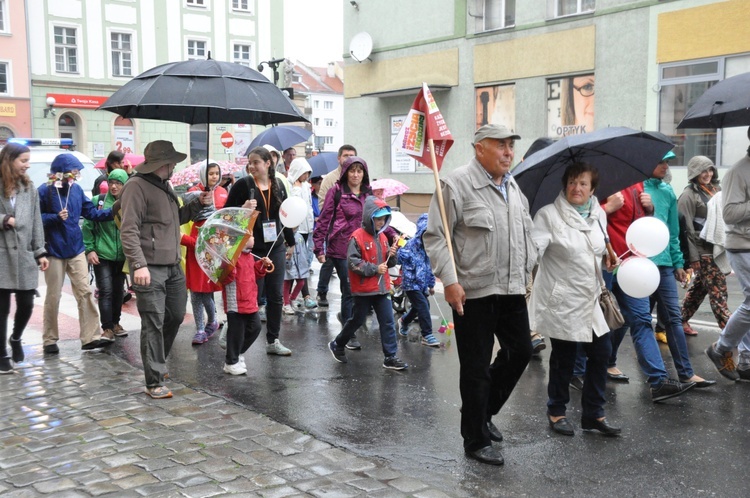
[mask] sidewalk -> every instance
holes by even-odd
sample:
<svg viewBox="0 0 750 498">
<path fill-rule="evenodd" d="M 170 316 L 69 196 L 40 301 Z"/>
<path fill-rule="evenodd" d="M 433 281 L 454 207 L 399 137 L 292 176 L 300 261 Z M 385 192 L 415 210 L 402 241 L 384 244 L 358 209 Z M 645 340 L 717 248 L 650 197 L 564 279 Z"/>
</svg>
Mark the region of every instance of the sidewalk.
<svg viewBox="0 0 750 498">
<path fill-rule="evenodd" d="M 169 382 L 175 398 L 155 401 L 144 395 L 142 372 L 108 352 L 81 352 L 77 341 L 64 341 L 59 357 L 42 358 L 40 346 L 26 347 L 27 360 L 17 366 L 15 374 L 0 377 L 3 395 L 0 410 L 0 495 L 11 497 L 52 495 L 57 496 L 180 496 L 201 497 L 231 494 L 259 497 L 311 496 L 328 497 L 381 496 L 439 497 L 448 495 L 389 469 L 387 463 L 373 458 L 361 458 L 221 398 Z"/>
</svg>

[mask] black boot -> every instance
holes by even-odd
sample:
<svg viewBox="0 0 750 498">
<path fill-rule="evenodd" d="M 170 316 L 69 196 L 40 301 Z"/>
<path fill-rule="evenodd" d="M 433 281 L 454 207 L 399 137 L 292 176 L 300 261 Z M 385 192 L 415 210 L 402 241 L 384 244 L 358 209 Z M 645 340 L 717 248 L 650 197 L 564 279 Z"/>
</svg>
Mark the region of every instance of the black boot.
<svg viewBox="0 0 750 498">
<path fill-rule="evenodd" d="M 11 374 L 13 373 L 13 369 L 10 357 L 6 356 L 2 357 L 0 357 L 0 374 Z"/>
<path fill-rule="evenodd" d="M 12 352 L 12 358 L 13 362 L 18 363 L 22 362 L 25 358 L 24 351 L 22 345 L 21 339 L 15 339 L 11 338 L 9 342 Z"/>
</svg>

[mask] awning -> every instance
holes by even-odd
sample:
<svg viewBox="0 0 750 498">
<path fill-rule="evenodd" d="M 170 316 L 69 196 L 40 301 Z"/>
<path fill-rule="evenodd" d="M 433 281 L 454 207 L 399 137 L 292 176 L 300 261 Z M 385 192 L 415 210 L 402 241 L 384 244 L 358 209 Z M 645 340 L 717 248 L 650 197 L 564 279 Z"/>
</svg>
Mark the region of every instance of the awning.
<svg viewBox="0 0 750 498">
<path fill-rule="evenodd" d="M 367 93 L 360 95 L 363 97 L 377 97 L 381 98 L 388 97 L 393 97 L 409 95 L 414 96 L 422 89 L 422 85 L 405 88 Z M 449 90 L 456 85 L 427 84 L 431 92 L 437 92 Z"/>
</svg>

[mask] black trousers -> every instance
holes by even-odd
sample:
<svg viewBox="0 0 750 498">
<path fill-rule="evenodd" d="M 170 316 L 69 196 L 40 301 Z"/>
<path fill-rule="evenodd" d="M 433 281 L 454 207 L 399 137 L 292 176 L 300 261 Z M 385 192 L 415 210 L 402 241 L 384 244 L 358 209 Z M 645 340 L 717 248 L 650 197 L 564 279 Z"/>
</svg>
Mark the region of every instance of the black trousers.
<svg viewBox="0 0 750 498">
<path fill-rule="evenodd" d="M 464 315 L 460 316 L 453 310 L 457 348 L 460 364 L 460 378 L 459 385 L 462 402 L 461 419 L 461 430 L 465 451 L 473 451 L 491 445 L 486 422 L 501 409 L 510 396 L 530 360 L 533 350 L 531 343 L 527 306 L 524 295 L 494 295 L 476 299 L 468 299 L 464 306 Z M 492 362 L 492 354 L 496 337 L 502 347 Z"/>
<path fill-rule="evenodd" d="M 21 339 L 24 330 L 32 314 L 34 307 L 35 290 L 16 290 L 0 289 L 0 357 L 7 357 L 7 327 L 11 304 L 11 294 L 15 292 L 16 308 L 13 330 L 11 338 L 16 341 Z"/>
<path fill-rule="evenodd" d="M 257 312 L 250 314 L 243 314 L 235 312 L 227 312 L 227 343 L 225 360 L 228 365 L 236 364 L 239 360 L 239 356 L 245 353 L 255 341 L 258 337 L 262 328 L 260 318 Z"/>
</svg>

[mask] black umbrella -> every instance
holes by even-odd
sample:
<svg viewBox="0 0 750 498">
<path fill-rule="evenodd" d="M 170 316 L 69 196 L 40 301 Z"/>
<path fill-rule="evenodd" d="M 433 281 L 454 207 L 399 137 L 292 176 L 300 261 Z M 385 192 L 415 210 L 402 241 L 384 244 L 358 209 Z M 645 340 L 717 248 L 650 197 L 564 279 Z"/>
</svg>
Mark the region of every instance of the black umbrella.
<svg viewBox="0 0 750 498">
<path fill-rule="evenodd" d="M 312 134 L 312 131 L 306 129 L 298 126 L 274 126 L 258 134 L 251 142 L 247 150 L 249 151 L 256 147 L 266 145 L 271 145 L 281 152 L 300 143 L 307 141 Z"/>
<path fill-rule="evenodd" d="M 308 121 L 282 91 L 259 72 L 239 64 L 218 61 L 209 58 L 205 60 L 194 60 L 164 64 L 148 70 L 129 81 L 108 98 L 99 108 L 115 113 L 125 118 L 136 118 L 183 122 L 188 124 L 235 123 L 267 125 L 277 123 Z"/>
<path fill-rule="evenodd" d="M 601 199 L 650 177 L 655 167 L 674 146 L 667 138 L 660 134 L 639 131 L 624 127 L 612 127 L 578 135 L 571 135 L 529 156 L 511 172 L 514 178 L 529 201 L 532 216 L 542 207 L 553 202 L 562 189 L 562 176 L 567 166 L 575 162 L 586 162 L 597 168 L 599 175 L 599 184 L 594 194 Z"/>
<path fill-rule="evenodd" d="M 676 128 L 720 128 L 750 125 L 750 72 L 722 80 L 709 88 L 694 103 Z"/>
</svg>

